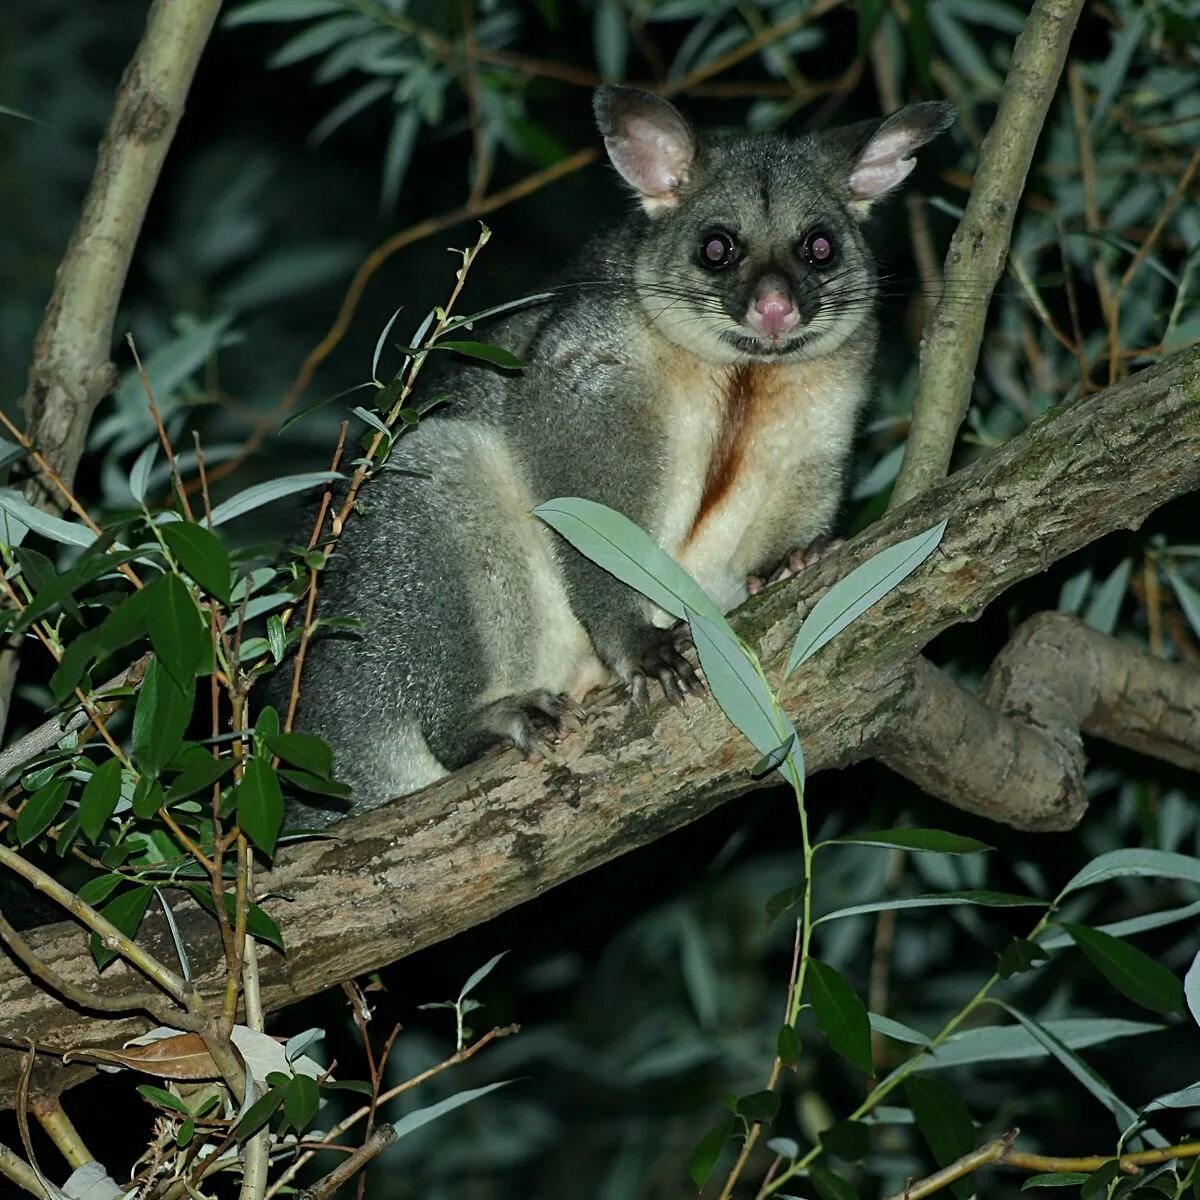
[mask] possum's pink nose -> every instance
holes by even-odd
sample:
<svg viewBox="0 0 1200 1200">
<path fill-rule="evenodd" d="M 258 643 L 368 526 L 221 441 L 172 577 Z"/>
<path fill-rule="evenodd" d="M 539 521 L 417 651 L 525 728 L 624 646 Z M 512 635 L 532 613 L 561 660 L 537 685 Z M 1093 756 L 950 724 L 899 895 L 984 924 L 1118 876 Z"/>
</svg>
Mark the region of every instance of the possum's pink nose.
<svg viewBox="0 0 1200 1200">
<path fill-rule="evenodd" d="M 792 328 L 798 320 L 798 315 L 790 298 L 778 291 L 772 291 L 760 296 L 753 305 L 752 322 L 769 336 L 776 337 Z"/>
</svg>

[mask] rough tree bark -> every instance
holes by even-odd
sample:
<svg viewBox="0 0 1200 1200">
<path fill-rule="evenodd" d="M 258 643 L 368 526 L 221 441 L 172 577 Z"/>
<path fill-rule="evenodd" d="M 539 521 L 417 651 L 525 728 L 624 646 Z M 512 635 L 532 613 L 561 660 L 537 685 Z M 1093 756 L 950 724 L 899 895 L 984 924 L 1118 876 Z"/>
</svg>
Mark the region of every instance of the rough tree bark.
<svg viewBox="0 0 1200 1200">
<path fill-rule="evenodd" d="M 509 754 L 492 755 L 426 791 L 337 826 L 338 841 L 305 844 L 288 850 L 260 887 L 278 898 L 265 902 L 285 933 L 288 955 L 263 954 L 263 1003 L 273 1010 L 457 933 L 610 859 L 662 836 L 754 786 L 747 772 L 756 756 L 711 701 L 636 711 L 609 703 L 549 761 L 530 765 Z M 777 677 L 808 600 L 856 561 L 949 517 L 943 544 L 924 566 L 792 676 L 784 698 L 804 745 L 810 773 L 875 755 L 905 767 L 907 727 L 902 704 L 920 650 L 949 625 L 973 619 L 1004 590 L 1114 529 L 1133 528 L 1169 500 L 1200 487 L 1200 351 L 1194 350 L 1074 405 L 1054 409 L 1011 442 L 874 525 L 813 569 L 751 601 L 737 616 L 740 632 L 757 648 L 771 677 Z M 4 1036 L 54 1047 L 107 1044 L 145 1028 L 146 1021 L 97 1018 L 67 1008 L 32 984 L 12 963 L 1 963 L 0 998 Z M 29 939 L 40 956 L 67 979 L 82 982 L 95 977 L 85 935 L 69 923 L 38 930 Z M 1169 757 L 1200 755 L 1200 673 L 1180 675 L 1169 701 L 1180 710 Z M 177 915 L 198 976 L 222 959 L 216 927 L 200 912 L 186 908 Z M 1111 700 L 1125 688 L 1098 671 L 1100 732 L 1157 751 L 1132 722 L 1126 738 Z M 1004 819 L 1054 825 L 1075 813 L 1022 814 L 1019 796 L 999 812 L 993 795 L 981 805 Z M 971 772 L 986 755 L 993 776 L 1019 768 L 1035 782 L 1046 775 L 1003 760 L 1004 741 L 996 747 L 978 746 Z M 168 962 L 173 954 L 161 922 L 149 919 L 140 938 Z M 11 1103 L 19 1055 L 0 1053 L 0 1101 Z M 972 786 L 952 774 L 941 777 L 946 791 L 973 798 Z M 1066 726 L 1098 719 L 1082 704 L 1061 719 Z M 108 972 L 103 987 L 130 990 L 120 964 Z"/>
</svg>

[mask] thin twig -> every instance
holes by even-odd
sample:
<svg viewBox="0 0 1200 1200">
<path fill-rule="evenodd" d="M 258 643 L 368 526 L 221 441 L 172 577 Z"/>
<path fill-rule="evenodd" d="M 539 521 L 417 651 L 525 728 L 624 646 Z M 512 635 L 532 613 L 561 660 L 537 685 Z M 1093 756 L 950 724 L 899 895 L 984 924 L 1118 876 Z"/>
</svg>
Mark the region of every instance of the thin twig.
<svg viewBox="0 0 1200 1200">
<path fill-rule="evenodd" d="M 328 1200 L 341 1186 L 352 1178 L 380 1153 L 395 1141 L 397 1134 L 393 1125 L 387 1124 L 377 1127 L 363 1144 L 316 1184 L 300 1193 L 301 1200 Z"/>
<path fill-rule="evenodd" d="M 418 1086 L 446 1070 L 469 1060 L 494 1040 L 512 1035 L 520 1031 L 517 1024 L 492 1029 L 473 1044 L 380 1095 L 377 1102 L 381 1105 L 401 1094 Z M 297 1159 L 269 1188 L 265 1200 L 273 1200 L 318 1151 L 309 1149 Z M 338 1123 L 322 1138 L 323 1142 L 333 1142 L 370 1113 L 371 1105 L 365 1105 Z"/>
<path fill-rule="evenodd" d="M 188 521 L 194 521 L 194 515 L 179 472 L 177 460 L 156 403 L 151 383 L 139 356 L 133 334 L 128 332 L 126 340 L 134 360 L 136 370 L 147 400 L 148 407 L 157 431 L 159 440 L 169 464 L 173 484 Z"/>
</svg>

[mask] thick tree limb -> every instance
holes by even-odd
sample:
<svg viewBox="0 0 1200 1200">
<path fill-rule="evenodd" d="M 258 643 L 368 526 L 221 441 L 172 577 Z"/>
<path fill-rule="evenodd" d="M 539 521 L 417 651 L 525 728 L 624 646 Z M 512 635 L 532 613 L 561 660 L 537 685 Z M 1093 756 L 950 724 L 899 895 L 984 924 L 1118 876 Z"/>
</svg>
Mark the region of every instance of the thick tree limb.
<svg viewBox="0 0 1200 1200">
<path fill-rule="evenodd" d="M 1043 613 L 1025 622 L 993 663 L 979 697 L 966 691 L 922 657 L 917 659 L 878 757 L 929 793 L 957 807 L 1028 829 L 1059 829 L 1072 827 L 1086 810 L 1084 732 L 1195 770 L 1200 770 L 1200 670 L 1164 662 L 1094 630 L 1075 618 L 1059 613 Z"/>
<path fill-rule="evenodd" d="M 893 491 L 891 508 L 897 508 L 946 475 L 961 422 L 967 411 L 990 297 L 1006 263 L 1013 224 L 1039 135 L 1055 93 L 1083 0 L 1037 0 L 1018 38 L 996 118 L 982 146 L 972 191 L 946 260 L 943 296 L 933 311 L 922 341 L 919 384 L 905 457 Z"/>
<path fill-rule="evenodd" d="M 747 771 L 756 756 L 710 701 L 633 712 L 621 704 L 600 708 L 551 761 L 529 764 L 512 753 L 492 755 L 424 792 L 338 825 L 339 840 L 308 843 L 288 850 L 261 886 L 277 899 L 265 901 L 289 942 L 288 958 L 265 953 L 261 966 L 264 1005 L 273 1010 L 469 928 L 580 873 L 670 832 L 753 786 Z M 887 745 L 916 654 L 947 626 L 972 618 L 1009 587 L 1114 529 L 1136 527 L 1155 508 L 1200 486 L 1200 351 L 1191 351 L 1076 404 L 1051 411 L 1013 441 L 878 523 L 800 577 L 755 599 L 739 614 L 738 624 L 775 678 L 798 627 L 798 607 L 864 557 L 949 517 L 943 544 L 929 562 L 793 675 L 786 694 L 812 772 L 871 756 Z M 144 1028 L 144 1022 L 83 1017 L 42 992 L 11 963 L 0 963 L 0 1033 L 62 1047 L 108 1043 Z M 28 942 L 58 974 L 80 983 L 94 977 L 85 935 L 67 924 L 30 932 Z M 222 957 L 218 930 L 206 915 L 182 909 L 177 916 L 197 973 L 212 986 Z M 171 942 L 159 923 L 150 920 L 139 941 L 169 961 Z M 0 1099 L 11 1100 L 18 1055 L 0 1053 Z M 105 974 L 104 989 L 130 990 L 119 965 Z"/>
<path fill-rule="evenodd" d="M 220 8 L 220 0 L 155 0 L 148 15 L 145 32 L 123 77 L 83 209 L 56 275 L 55 285 L 36 338 L 23 405 L 32 442 L 67 486 L 73 482 L 94 408 L 113 388 L 117 373 L 109 358 L 117 309 L 149 202 L 179 121 L 195 70 Z M 16 651 L 9 647 L 0 658 L 0 730 L 4 727 L 10 693 L 16 670 Z M 58 509 L 60 498 L 39 475 L 25 486 L 29 501 L 48 509 Z"/>
</svg>

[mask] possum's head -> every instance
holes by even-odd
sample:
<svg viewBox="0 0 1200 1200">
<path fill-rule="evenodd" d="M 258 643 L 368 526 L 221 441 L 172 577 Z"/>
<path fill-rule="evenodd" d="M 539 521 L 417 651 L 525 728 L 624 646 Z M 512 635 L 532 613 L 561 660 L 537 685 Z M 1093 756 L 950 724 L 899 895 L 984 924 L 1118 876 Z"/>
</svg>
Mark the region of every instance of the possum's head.
<svg viewBox="0 0 1200 1200">
<path fill-rule="evenodd" d="M 890 117 L 795 138 L 771 135 L 701 137 L 668 102 L 642 89 L 604 85 L 595 94 L 595 113 L 611 162 L 639 198 L 646 217 L 633 258 L 633 285 L 649 318 L 664 336 L 710 361 L 810 359 L 837 350 L 869 317 L 877 292 L 875 264 L 860 227 L 875 202 L 902 182 L 916 164 L 911 154 L 951 124 L 956 112 L 950 104 L 937 102 L 912 104 Z"/>
</svg>

